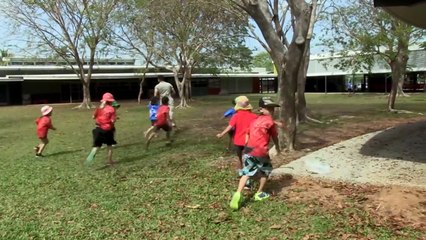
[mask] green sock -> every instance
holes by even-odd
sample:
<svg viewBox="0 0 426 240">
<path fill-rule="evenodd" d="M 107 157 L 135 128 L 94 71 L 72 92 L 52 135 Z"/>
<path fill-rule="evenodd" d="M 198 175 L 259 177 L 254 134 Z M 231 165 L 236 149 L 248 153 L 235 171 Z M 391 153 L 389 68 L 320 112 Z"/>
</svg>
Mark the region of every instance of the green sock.
<svg viewBox="0 0 426 240">
<path fill-rule="evenodd" d="M 97 152 L 97 149 L 92 149 L 86 160 L 86 163 L 91 163 L 93 161 L 95 156 Z"/>
</svg>

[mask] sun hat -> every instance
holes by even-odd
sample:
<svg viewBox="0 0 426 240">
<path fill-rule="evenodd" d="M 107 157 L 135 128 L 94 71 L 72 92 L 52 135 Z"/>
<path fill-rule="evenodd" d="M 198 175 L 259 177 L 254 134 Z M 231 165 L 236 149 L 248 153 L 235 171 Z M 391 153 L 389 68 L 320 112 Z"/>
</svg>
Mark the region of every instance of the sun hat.
<svg viewBox="0 0 426 240">
<path fill-rule="evenodd" d="M 114 102 L 115 100 L 112 94 L 108 92 L 103 94 L 101 102 Z"/>
<path fill-rule="evenodd" d="M 280 107 L 280 105 L 279 104 L 274 102 L 271 98 L 272 97 L 262 97 L 259 101 L 259 107 L 262 108 L 266 108 L 270 107 L 268 108 L 275 107 Z"/>
<path fill-rule="evenodd" d="M 234 111 L 243 110 L 252 110 L 253 108 L 251 104 L 249 103 L 249 99 L 245 96 L 240 96 L 235 99 L 236 104 L 234 108 L 236 110 Z"/>
<path fill-rule="evenodd" d="M 45 116 L 49 114 L 54 109 L 50 106 L 46 105 L 42 107 L 41 110 L 42 115 Z"/>
</svg>

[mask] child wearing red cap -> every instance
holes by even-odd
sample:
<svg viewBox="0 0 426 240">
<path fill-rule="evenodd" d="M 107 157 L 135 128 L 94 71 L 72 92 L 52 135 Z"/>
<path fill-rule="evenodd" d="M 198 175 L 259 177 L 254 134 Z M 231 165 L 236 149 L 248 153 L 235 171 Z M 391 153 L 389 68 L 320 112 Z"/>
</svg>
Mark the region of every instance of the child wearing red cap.
<svg viewBox="0 0 426 240">
<path fill-rule="evenodd" d="M 94 111 L 93 118 L 95 119 L 97 127 L 92 130 L 93 140 L 93 147 L 91 151 L 86 160 L 86 163 L 91 163 L 94 159 L 98 150 L 100 149 L 103 144 L 107 144 L 107 163 L 111 165 L 115 163 L 112 159 L 112 155 L 113 151 L 112 145 L 116 145 L 116 141 L 114 139 L 114 132 L 115 128 L 114 124 L 116 120 L 116 111 L 112 104 L 116 101 L 111 93 L 105 93 L 102 98 L 100 106 Z"/>
<path fill-rule="evenodd" d="M 36 157 L 43 157 L 42 153 L 49 141 L 47 137 L 49 128 L 50 129 L 55 130 L 57 129 L 52 125 L 51 117 L 53 110 L 54 109 L 50 106 L 46 105 L 41 108 L 41 110 L 42 116 L 36 119 L 37 129 L 37 135 L 40 140 L 40 144 L 37 145 L 34 149 L 36 153 Z"/>
</svg>

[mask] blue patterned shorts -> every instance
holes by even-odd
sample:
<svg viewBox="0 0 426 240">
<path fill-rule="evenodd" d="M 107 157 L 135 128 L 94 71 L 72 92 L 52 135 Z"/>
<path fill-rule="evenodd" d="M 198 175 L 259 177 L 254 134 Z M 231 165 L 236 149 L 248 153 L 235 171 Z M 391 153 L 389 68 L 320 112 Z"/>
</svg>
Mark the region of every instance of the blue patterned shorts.
<svg viewBox="0 0 426 240">
<path fill-rule="evenodd" d="M 249 177 L 255 176 L 258 172 L 259 171 L 265 175 L 268 176 L 271 174 L 272 170 L 272 165 L 269 158 L 261 158 L 252 156 L 248 154 L 244 154 L 243 156 L 244 166 L 242 170 L 240 171 L 240 175 L 245 176 L 251 176 Z"/>
</svg>

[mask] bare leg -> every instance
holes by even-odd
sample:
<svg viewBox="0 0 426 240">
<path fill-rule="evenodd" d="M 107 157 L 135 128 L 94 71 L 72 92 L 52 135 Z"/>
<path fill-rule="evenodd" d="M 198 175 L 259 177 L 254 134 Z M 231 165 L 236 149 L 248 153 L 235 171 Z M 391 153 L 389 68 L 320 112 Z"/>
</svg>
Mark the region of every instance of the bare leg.
<svg viewBox="0 0 426 240">
<path fill-rule="evenodd" d="M 166 134 L 166 138 L 169 144 L 172 142 L 171 137 L 170 139 L 171 131 L 167 131 Z"/>
<path fill-rule="evenodd" d="M 242 152 L 237 152 L 238 160 L 238 164 L 237 162 L 238 166 L 237 164 L 238 169 L 242 169 L 243 167 Z"/>
<path fill-rule="evenodd" d="M 150 142 L 152 139 L 152 138 L 156 136 L 156 131 L 153 132 L 152 131 L 148 137 L 146 144 L 146 149 L 148 149 Z"/>
<path fill-rule="evenodd" d="M 267 181 L 267 178 L 263 173 L 260 177 L 259 183 L 259 187 L 257 192 L 263 192 L 263 189 Z"/>
<path fill-rule="evenodd" d="M 111 146 L 107 146 L 107 160 L 109 161 L 106 163 L 111 165 L 115 163 L 112 159 L 113 149 L 113 147 Z"/>
<path fill-rule="evenodd" d="M 153 126 L 152 125 L 149 129 L 144 132 L 145 139 L 147 136 L 149 136 L 149 134 L 153 131 L 155 127 Z"/>
<path fill-rule="evenodd" d="M 228 150 L 231 150 L 232 148 L 233 137 L 230 135 L 229 138 L 228 146 Z"/>
<path fill-rule="evenodd" d="M 38 146 L 38 150 L 37 155 L 41 155 L 46 146 L 49 142 L 50 141 L 46 138 L 42 139 L 41 138 L 41 142 Z"/>
<path fill-rule="evenodd" d="M 247 176 L 242 176 L 240 179 L 238 187 L 237 192 L 242 192 L 245 186 L 247 181 L 250 178 Z"/>
</svg>

